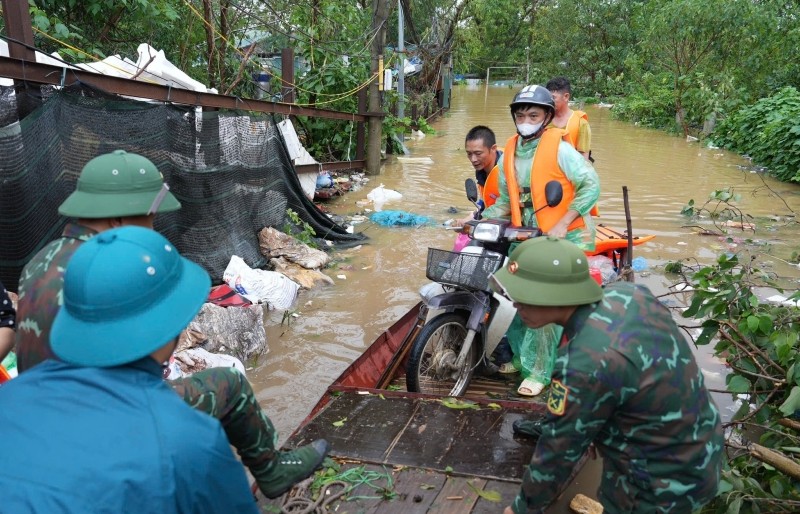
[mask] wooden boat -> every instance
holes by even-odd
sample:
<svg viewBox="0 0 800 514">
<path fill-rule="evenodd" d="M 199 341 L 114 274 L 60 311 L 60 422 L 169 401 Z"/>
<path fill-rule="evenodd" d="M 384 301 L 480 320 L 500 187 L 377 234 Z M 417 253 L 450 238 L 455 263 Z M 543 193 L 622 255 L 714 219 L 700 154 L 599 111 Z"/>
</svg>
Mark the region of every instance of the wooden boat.
<svg viewBox="0 0 800 514">
<path fill-rule="evenodd" d="M 318 503 L 327 505 L 327 512 L 420 513 L 468 513 L 501 512 L 518 494 L 524 470 L 530 461 L 536 440 L 513 435 L 512 424 L 516 419 L 543 416 L 546 407 L 541 399 L 529 400 L 516 396 L 516 382 L 499 376 L 474 378 L 464 398 L 450 399 L 405 391 L 405 359 L 412 341 L 425 320 L 425 308 L 419 303 L 384 333 L 330 385 L 326 393 L 286 443 L 286 447 L 296 447 L 324 437 L 331 443 L 331 456 L 342 466 L 336 476 L 358 475 L 363 479 L 351 490 L 345 492 L 345 484 L 332 484 L 319 496 Z M 299 492 L 297 488 L 287 496 L 276 500 L 258 499 L 265 512 L 278 512 L 285 502 L 298 501 L 303 508 L 310 508 L 306 500 L 291 497 Z M 307 480 L 299 493 L 302 497 L 310 497 Z M 550 512 L 566 512 L 566 506 L 560 505 Z"/>
</svg>

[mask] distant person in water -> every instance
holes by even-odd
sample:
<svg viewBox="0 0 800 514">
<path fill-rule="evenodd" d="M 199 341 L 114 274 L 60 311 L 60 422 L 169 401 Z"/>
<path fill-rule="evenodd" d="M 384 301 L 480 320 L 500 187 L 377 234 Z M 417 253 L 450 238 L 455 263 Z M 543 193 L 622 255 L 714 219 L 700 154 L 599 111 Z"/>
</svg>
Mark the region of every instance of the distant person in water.
<svg viewBox="0 0 800 514">
<path fill-rule="evenodd" d="M 565 130 L 563 138 L 588 160 L 593 161 L 591 157 L 591 131 L 587 114 L 579 110 L 572 110 L 569 105 L 572 93 L 570 81 L 565 77 L 556 77 L 549 81 L 545 86 L 552 94 L 555 104 L 555 115 L 550 123 L 554 127 Z"/>
<path fill-rule="evenodd" d="M 513 424 L 515 433 L 539 437 L 530 465 L 524 474 L 521 491 L 505 514 L 541 513 L 551 504 L 590 445 L 594 444 L 604 463 L 598 498 L 606 513 L 693 513 L 716 496 L 722 467 L 724 442 L 719 413 L 704 385 L 704 379 L 684 336 L 671 314 L 646 287 L 618 281 L 602 288 L 590 277 L 588 261 L 582 249 L 567 241 L 546 236 L 523 242 L 512 252 L 507 265 L 489 279 L 493 289 L 513 302 L 526 325 L 535 329 L 554 323 L 563 329 L 547 401 L 547 412 L 541 422 L 519 420 Z"/>
</svg>

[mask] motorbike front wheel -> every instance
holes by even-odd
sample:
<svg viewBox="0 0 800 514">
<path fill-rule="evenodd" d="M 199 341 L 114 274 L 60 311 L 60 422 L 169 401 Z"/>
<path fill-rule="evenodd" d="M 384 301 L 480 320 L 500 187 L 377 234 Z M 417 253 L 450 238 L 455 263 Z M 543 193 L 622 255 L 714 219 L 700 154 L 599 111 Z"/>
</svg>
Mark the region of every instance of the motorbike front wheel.
<svg viewBox="0 0 800 514">
<path fill-rule="evenodd" d="M 407 391 L 444 396 L 461 396 L 466 392 L 479 358 L 479 351 L 481 347 L 481 332 L 476 334 L 464 363 L 459 369 L 454 366 L 468 332 L 466 327 L 467 315 L 462 313 L 444 313 L 435 317 L 424 326 L 414 341 L 406 369 Z"/>
</svg>

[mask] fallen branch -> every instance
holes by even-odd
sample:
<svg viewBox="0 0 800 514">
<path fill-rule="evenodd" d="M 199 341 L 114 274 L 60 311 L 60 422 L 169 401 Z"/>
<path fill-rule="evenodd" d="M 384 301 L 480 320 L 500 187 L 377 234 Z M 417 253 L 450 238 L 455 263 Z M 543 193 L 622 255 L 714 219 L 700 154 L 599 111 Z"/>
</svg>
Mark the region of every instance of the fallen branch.
<svg viewBox="0 0 800 514">
<path fill-rule="evenodd" d="M 780 453 L 755 443 L 748 444 L 748 450 L 751 456 L 774 467 L 789 476 L 796 480 L 800 480 L 800 464 Z"/>
<path fill-rule="evenodd" d="M 792 420 L 787 418 L 783 418 L 783 419 L 778 420 L 778 424 L 779 424 L 785 427 L 790 428 L 798 432 L 800 432 L 800 422 Z"/>
<path fill-rule="evenodd" d="M 681 228 L 695 228 L 699 230 L 698 235 L 704 235 L 721 237 L 726 235 L 720 232 L 716 232 L 697 225 L 686 225 Z"/>
</svg>

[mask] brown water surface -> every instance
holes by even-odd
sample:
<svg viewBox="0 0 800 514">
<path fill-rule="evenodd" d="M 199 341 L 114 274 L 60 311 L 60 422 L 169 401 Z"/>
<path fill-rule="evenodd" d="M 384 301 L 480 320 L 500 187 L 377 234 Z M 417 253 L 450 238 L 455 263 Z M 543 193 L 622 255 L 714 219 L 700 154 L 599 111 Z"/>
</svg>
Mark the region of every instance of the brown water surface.
<svg viewBox="0 0 800 514">
<path fill-rule="evenodd" d="M 463 193 L 464 179 L 474 175 L 464 152 L 464 136 L 473 125 L 486 124 L 496 132 L 501 145 L 514 131 L 508 108 L 514 90 L 492 87 L 486 96 L 482 88 L 456 87 L 451 111 L 433 124 L 437 135 L 407 141 L 411 160 L 389 156 L 381 175 L 373 177 L 365 188 L 329 203 L 331 210 L 344 216 L 364 209 L 355 203 L 366 199 L 367 192 L 381 183 L 403 194 L 402 201 L 384 206 L 430 217 L 435 224 L 419 228 L 386 228 L 367 222 L 355 226 L 371 238 L 362 247 L 335 253 L 340 267 L 327 270 L 337 285 L 300 293 L 296 309 L 298 315 L 289 326 L 280 324 L 282 313 L 269 313 L 268 341 L 269 351 L 249 374 L 260 401 L 285 439 L 307 414 L 332 381 L 386 328 L 417 302 L 419 287 L 426 283 L 425 265 L 428 246 L 451 249 L 454 235 L 437 225 L 449 219 L 463 217 L 471 207 Z M 658 294 L 665 293 L 674 278 L 663 275 L 663 264 L 688 256 L 706 264 L 713 261 L 719 253 L 738 249 L 716 237 L 696 235 L 679 211 L 691 198 L 701 205 L 713 190 L 732 187 L 743 196 L 738 204 L 743 211 L 757 217 L 784 216 L 791 211 L 765 187 L 766 183 L 795 211 L 800 211 L 799 187 L 770 180 L 739 168 L 749 164 L 744 158 L 660 132 L 612 120 L 608 109 L 587 105 L 592 129 L 595 166 L 601 179 L 600 221 L 621 230 L 626 227 L 621 186 L 628 186 L 634 233 L 658 235 L 654 241 L 636 248 L 635 256 L 645 258 L 649 269 L 636 278 Z M 770 242 L 776 256 L 787 260 L 800 238 L 795 228 L 777 222 L 772 229 L 761 229 L 756 233 L 737 233 L 737 237 L 754 237 Z M 710 387 L 724 389 L 724 368 L 705 348 L 696 352 Z M 797 277 L 797 270 L 777 259 L 773 261 L 775 271 L 783 277 Z M 729 395 L 714 395 L 726 418 L 732 415 Z M 447 213 L 450 206 L 460 209 L 457 214 Z"/>
</svg>

